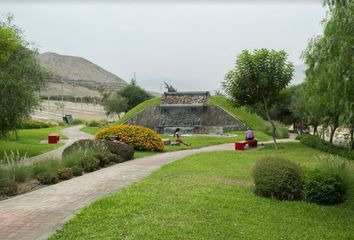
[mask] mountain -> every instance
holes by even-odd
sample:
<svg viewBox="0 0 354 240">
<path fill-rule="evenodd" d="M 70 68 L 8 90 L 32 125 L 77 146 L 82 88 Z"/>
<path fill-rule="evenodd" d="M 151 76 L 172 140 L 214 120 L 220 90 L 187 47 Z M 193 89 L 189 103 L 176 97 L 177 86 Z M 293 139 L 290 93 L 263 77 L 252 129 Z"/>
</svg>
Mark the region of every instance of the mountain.
<svg viewBox="0 0 354 240">
<path fill-rule="evenodd" d="M 299 65 L 295 65 L 294 68 L 295 72 L 294 70 L 294 75 L 292 80 L 291 81 L 291 85 L 296 85 L 301 83 L 304 82 L 305 78 L 305 74 L 306 66 L 305 64 L 301 64 Z"/>
<path fill-rule="evenodd" d="M 98 87 L 102 84 L 106 89 L 115 91 L 122 88 L 128 84 L 127 82 L 97 65 L 83 58 L 79 57 L 62 55 L 50 52 L 46 52 L 38 55 L 38 59 L 41 65 L 53 74 L 53 77 L 49 81 L 48 87 L 40 92 L 42 96 L 67 95 L 76 97 L 89 96 L 99 96 Z"/>
</svg>

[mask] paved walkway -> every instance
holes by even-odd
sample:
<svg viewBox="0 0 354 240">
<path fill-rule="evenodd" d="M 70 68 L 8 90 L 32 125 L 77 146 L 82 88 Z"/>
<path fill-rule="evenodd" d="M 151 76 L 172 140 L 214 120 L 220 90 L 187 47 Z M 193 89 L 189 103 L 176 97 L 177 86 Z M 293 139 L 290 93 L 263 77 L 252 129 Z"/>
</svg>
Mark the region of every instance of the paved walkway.
<svg viewBox="0 0 354 240">
<path fill-rule="evenodd" d="M 109 193 L 115 192 L 145 177 L 155 170 L 164 165 L 192 154 L 203 152 L 226 150 L 234 150 L 234 144 L 223 144 L 203 148 L 164 153 L 129 161 L 98 170 L 98 171 L 75 178 L 9 199 L 0 202 L 0 240 L 6 240 L 13 239 L 20 240 L 45 239 L 49 237 L 55 230 L 59 228 L 81 208 Z"/>
<path fill-rule="evenodd" d="M 68 137 L 68 141 L 65 141 L 65 142 L 64 146 L 49 152 L 43 154 L 28 158 L 26 161 L 26 164 L 32 164 L 33 162 L 54 158 L 61 158 L 63 150 L 74 142 L 81 139 L 92 139 L 93 135 L 82 132 L 79 130 L 85 125 L 78 125 L 76 126 L 75 126 L 63 129 L 60 132 L 64 135 Z"/>
</svg>

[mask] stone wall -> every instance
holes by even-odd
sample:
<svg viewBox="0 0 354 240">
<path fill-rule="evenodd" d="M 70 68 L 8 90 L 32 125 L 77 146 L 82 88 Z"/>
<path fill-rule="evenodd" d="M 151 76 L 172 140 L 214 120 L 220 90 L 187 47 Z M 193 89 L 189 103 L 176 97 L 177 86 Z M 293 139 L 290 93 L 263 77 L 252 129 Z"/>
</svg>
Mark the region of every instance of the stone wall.
<svg viewBox="0 0 354 240">
<path fill-rule="evenodd" d="M 167 106 L 160 105 L 145 110 L 139 113 L 128 122 L 130 124 L 136 124 L 151 128 L 160 133 L 170 133 L 177 127 L 181 128 L 183 133 L 222 133 L 226 131 L 240 130 L 245 128 L 244 124 L 234 118 L 222 109 L 216 106 L 204 105 L 195 106 L 189 105 L 181 106 L 183 105 Z"/>
<path fill-rule="evenodd" d="M 209 92 L 166 92 L 165 91 L 164 96 L 161 100 L 161 104 L 165 105 L 166 104 L 207 104 L 208 99 L 209 95 Z"/>
</svg>

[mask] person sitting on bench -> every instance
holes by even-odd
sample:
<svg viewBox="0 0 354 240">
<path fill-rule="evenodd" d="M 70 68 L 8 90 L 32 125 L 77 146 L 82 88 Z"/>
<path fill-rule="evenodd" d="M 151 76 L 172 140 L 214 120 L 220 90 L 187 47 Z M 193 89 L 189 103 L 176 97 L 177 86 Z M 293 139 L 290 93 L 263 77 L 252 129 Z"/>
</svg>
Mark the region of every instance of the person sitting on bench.
<svg viewBox="0 0 354 240">
<path fill-rule="evenodd" d="M 248 127 L 245 135 L 245 139 L 246 141 L 249 140 L 254 140 L 255 136 L 254 138 L 254 133 L 250 127 L 249 128 Z"/>
<path fill-rule="evenodd" d="M 191 146 L 191 144 L 188 144 L 182 141 L 180 133 L 179 134 L 180 128 L 176 128 L 176 130 L 174 132 L 175 142 L 184 144 L 186 146 Z"/>
</svg>

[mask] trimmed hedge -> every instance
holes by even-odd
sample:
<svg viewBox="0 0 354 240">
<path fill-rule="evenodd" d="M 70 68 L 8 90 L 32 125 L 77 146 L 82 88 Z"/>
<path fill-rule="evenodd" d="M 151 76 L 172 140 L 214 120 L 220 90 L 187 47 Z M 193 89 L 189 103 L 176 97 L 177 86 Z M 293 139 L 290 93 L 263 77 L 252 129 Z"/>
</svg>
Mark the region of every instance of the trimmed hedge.
<svg viewBox="0 0 354 240">
<path fill-rule="evenodd" d="M 255 193 L 260 196 L 264 197 L 275 198 L 281 200 L 298 200 L 302 199 L 302 185 L 301 170 L 299 166 L 289 160 L 283 158 L 277 157 L 264 157 L 256 162 L 253 169 L 253 176 L 255 184 Z"/>
<path fill-rule="evenodd" d="M 33 119 L 28 119 L 23 121 L 16 126 L 19 129 L 35 129 L 46 128 L 58 126 L 60 124 L 53 122 L 49 122 L 41 121 Z"/>
<path fill-rule="evenodd" d="M 339 155 L 339 156 L 354 160 L 354 151 L 343 147 L 339 147 L 331 144 L 316 136 L 315 136 L 308 134 L 301 134 L 303 135 L 298 135 L 297 138 L 303 144 L 310 147 L 329 153 L 335 155 Z"/>
<path fill-rule="evenodd" d="M 344 202 L 346 195 L 346 189 L 343 178 L 339 174 L 332 170 L 320 170 L 316 169 L 308 172 L 305 178 L 304 185 L 304 195 L 306 201 L 324 205 L 332 205 Z"/>
<path fill-rule="evenodd" d="M 135 150 L 152 151 L 163 151 L 164 145 L 160 136 L 160 135 L 151 129 L 143 127 L 136 125 L 118 125 L 110 127 L 100 130 L 96 135 L 96 140 L 102 140 L 108 138 L 114 138 L 129 145 L 133 146 Z"/>
</svg>

